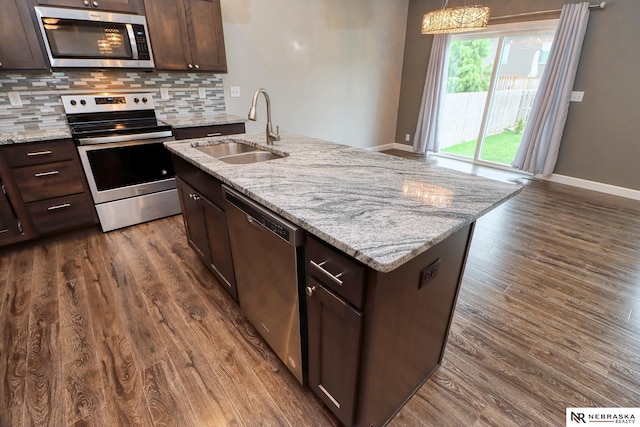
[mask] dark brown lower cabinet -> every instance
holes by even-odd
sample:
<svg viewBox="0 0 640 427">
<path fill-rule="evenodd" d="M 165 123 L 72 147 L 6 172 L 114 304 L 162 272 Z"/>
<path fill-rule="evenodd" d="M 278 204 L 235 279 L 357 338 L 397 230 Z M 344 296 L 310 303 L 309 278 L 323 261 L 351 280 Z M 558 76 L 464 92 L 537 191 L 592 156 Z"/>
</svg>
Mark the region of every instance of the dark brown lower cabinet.
<svg viewBox="0 0 640 427">
<path fill-rule="evenodd" d="M 182 207 L 183 217 L 188 242 L 208 268 L 222 284 L 224 289 L 237 301 L 237 293 L 227 225 L 226 212 L 207 198 L 199 191 L 182 179 L 178 177 L 176 181 Z M 212 186 L 221 185 L 214 178 L 209 177 Z"/>
<path fill-rule="evenodd" d="M 340 251 L 313 237 L 308 237 L 305 250 L 307 282 L 307 315 L 309 386 L 345 426 L 369 427 L 385 425 L 433 373 L 441 363 L 454 310 L 473 228 L 470 224 L 393 271 L 385 273 L 368 268 Z"/>
<path fill-rule="evenodd" d="M 356 399 L 358 372 L 360 357 L 362 322 L 362 314 L 350 306 L 347 302 L 330 291 L 312 278 L 308 278 L 307 282 L 308 350 L 309 385 L 323 401 L 346 426 L 351 425 L 353 421 Z"/>
<path fill-rule="evenodd" d="M 12 238 L 20 234 L 21 230 L 20 229 L 19 222 L 14 213 L 7 196 L 4 184 L 0 180 L 0 244 L 6 241 L 7 242 Z"/>
</svg>

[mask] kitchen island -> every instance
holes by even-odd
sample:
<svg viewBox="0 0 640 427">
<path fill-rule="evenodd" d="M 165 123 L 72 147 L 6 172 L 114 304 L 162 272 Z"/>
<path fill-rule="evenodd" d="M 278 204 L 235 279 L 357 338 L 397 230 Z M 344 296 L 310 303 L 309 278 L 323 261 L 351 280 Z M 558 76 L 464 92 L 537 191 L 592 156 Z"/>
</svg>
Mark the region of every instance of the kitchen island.
<svg viewBox="0 0 640 427">
<path fill-rule="evenodd" d="M 178 179 L 182 171 L 197 170 L 237 191 L 306 231 L 307 239 L 301 264 L 300 303 L 303 354 L 307 355 L 308 384 L 345 425 L 385 425 L 441 363 L 475 221 L 482 215 L 518 193 L 520 186 L 465 174 L 435 166 L 292 134 L 283 134 L 281 140 L 268 147 L 264 144 L 264 133 L 239 136 L 235 138 L 285 156 L 279 159 L 243 165 L 229 164 L 199 151 L 197 146 L 219 143 L 230 138 L 209 138 L 165 143 L 176 157 Z"/>
</svg>

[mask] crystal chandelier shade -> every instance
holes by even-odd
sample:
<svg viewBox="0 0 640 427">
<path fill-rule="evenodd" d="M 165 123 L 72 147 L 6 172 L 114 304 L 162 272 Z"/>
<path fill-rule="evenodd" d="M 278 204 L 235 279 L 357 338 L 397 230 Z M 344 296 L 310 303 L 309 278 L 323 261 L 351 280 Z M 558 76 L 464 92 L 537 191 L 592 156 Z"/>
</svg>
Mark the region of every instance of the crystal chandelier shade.
<svg viewBox="0 0 640 427">
<path fill-rule="evenodd" d="M 473 5 L 448 8 L 444 8 L 424 15 L 422 23 L 422 34 L 433 34 L 461 32 L 478 30 L 486 27 L 488 23 L 490 10 L 489 6 Z"/>
</svg>

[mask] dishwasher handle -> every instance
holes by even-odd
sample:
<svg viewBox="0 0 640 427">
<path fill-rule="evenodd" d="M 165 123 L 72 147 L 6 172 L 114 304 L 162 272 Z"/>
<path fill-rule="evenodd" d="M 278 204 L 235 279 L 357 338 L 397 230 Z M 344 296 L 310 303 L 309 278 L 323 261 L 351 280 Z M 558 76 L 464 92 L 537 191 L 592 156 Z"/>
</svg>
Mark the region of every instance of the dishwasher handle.
<svg viewBox="0 0 640 427">
<path fill-rule="evenodd" d="M 276 235 L 291 245 L 296 247 L 304 245 L 305 233 L 303 229 L 270 211 L 254 201 L 223 184 L 226 203 L 232 208 L 237 209 L 245 215 L 248 221 L 252 226 L 264 229 Z"/>
</svg>

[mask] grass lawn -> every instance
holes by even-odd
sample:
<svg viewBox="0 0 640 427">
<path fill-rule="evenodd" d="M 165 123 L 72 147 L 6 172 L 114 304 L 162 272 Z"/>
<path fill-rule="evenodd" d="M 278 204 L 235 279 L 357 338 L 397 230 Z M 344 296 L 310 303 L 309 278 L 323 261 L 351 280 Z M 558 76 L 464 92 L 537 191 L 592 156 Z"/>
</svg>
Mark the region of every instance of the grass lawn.
<svg viewBox="0 0 640 427">
<path fill-rule="evenodd" d="M 503 131 L 502 133 L 493 135 L 486 137 L 481 158 L 482 160 L 500 163 L 510 165 L 513 161 L 522 137 L 521 133 L 517 134 L 512 131 Z M 460 155 L 473 158 L 475 153 L 477 140 L 470 140 L 454 145 L 441 150 L 443 152 Z"/>
</svg>

